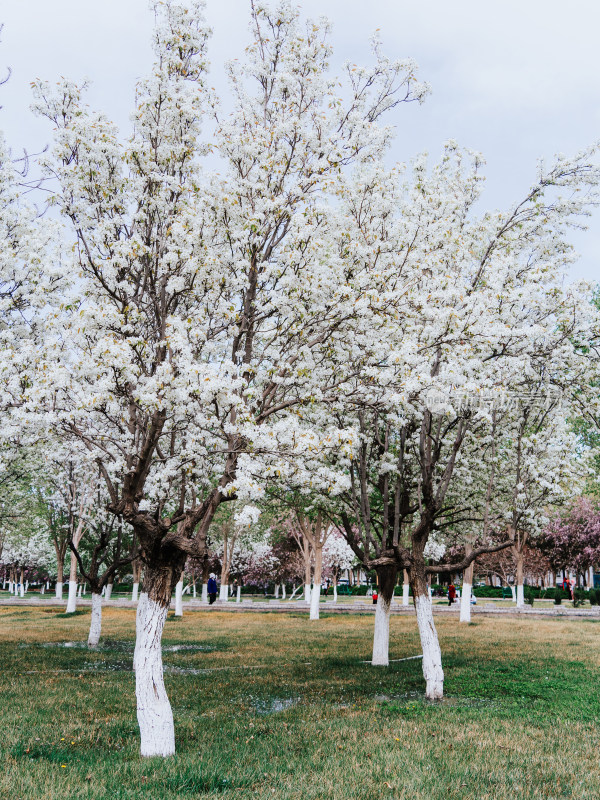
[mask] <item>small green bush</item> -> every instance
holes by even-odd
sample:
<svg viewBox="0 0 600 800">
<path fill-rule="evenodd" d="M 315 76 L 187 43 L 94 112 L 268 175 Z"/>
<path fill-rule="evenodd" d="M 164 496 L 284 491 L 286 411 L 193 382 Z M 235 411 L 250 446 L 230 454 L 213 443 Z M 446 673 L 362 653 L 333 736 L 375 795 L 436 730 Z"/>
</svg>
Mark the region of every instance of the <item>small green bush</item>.
<svg viewBox="0 0 600 800">
<path fill-rule="evenodd" d="M 579 607 L 585 603 L 587 593 L 584 589 L 576 588 L 574 592 L 574 596 L 573 605 L 575 608 Z"/>
<path fill-rule="evenodd" d="M 557 605 L 561 605 L 563 593 L 561 589 L 557 587 L 554 591 L 554 604 Z"/>
<path fill-rule="evenodd" d="M 589 594 L 590 604 L 594 606 L 600 605 L 600 603 L 599 590 L 598 590 L 594 588 L 590 589 Z"/>
<path fill-rule="evenodd" d="M 524 600 L 527 605 L 533 606 L 535 595 L 534 591 L 532 587 L 526 586 L 524 589 Z"/>
</svg>

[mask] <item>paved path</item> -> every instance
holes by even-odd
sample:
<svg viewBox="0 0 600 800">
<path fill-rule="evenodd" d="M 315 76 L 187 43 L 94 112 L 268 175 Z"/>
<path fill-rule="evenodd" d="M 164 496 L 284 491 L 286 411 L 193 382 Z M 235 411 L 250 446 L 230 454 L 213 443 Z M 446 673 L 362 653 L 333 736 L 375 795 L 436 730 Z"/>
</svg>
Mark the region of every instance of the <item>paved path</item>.
<svg viewBox="0 0 600 800">
<path fill-rule="evenodd" d="M 536 605 L 519 609 L 508 606 L 497 606 L 491 603 L 481 603 L 472 607 L 472 616 L 483 616 L 499 615 L 520 617 L 524 616 L 566 618 L 585 618 L 600 619 L 600 605 L 589 608 L 575 608 L 554 605 L 546 608 Z M 184 611 L 214 612 L 225 611 L 239 613 L 265 611 L 277 613 L 286 613 L 291 612 L 308 614 L 309 605 L 302 601 L 259 601 L 245 600 L 240 603 L 217 601 L 211 606 L 199 600 L 189 600 L 184 603 Z M 340 603 L 336 604 L 332 601 L 321 603 L 320 608 L 321 613 L 348 614 L 372 614 L 375 609 L 372 603 L 358 600 L 348 603 Z M 0 599 L 0 606 L 17 606 L 66 608 L 66 600 L 58 600 L 52 597 L 41 596 L 26 598 L 12 597 Z M 444 616 L 458 616 L 459 605 L 438 605 L 434 603 L 433 608 L 434 614 Z M 127 608 L 135 608 L 137 604 L 129 600 L 118 598 L 112 598 L 108 601 L 103 601 L 104 607 Z M 414 615 L 413 605 L 406 607 L 394 601 L 391 610 L 392 615 Z M 91 597 L 76 598 L 78 608 L 91 606 Z"/>
</svg>

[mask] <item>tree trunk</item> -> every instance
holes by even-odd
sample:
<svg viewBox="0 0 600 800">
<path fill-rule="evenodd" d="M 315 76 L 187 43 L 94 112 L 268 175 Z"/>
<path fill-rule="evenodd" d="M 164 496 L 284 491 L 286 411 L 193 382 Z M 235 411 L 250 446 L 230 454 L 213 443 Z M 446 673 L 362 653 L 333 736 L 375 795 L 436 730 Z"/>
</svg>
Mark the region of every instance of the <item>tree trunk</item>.
<svg viewBox="0 0 600 800">
<path fill-rule="evenodd" d="M 110 598 L 112 593 L 113 585 L 113 579 L 109 579 L 111 580 L 106 584 L 105 599 L 107 602 Z"/>
<path fill-rule="evenodd" d="M 219 591 L 219 600 L 221 601 L 225 601 L 225 603 L 228 599 L 228 584 L 226 583 L 221 583 Z"/>
<path fill-rule="evenodd" d="M 55 587 L 55 593 L 56 599 L 62 600 L 63 596 L 64 567 L 64 562 L 59 558 L 57 558 L 57 575 Z"/>
<path fill-rule="evenodd" d="M 236 597 L 236 601 L 237 603 L 241 603 L 241 585 L 238 585 L 237 588 Z"/>
<path fill-rule="evenodd" d="M 274 595 L 275 599 L 279 599 L 279 592 L 280 588 L 279 583 L 277 583 L 275 584 Z"/>
<path fill-rule="evenodd" d="M 142 592 L 136 616 L 136 644 L 134 656 L 134 666 L 136 682 L 137 715 L 141 738 L 141 755 L 145 757 L 158 756 L 166 757 L 175 753 L 173 713 L 164 687 L 161 642 L 162 633 L 172 595 L 173 585 L 181 574 L 183 565 L 155 567 L 146 565 Z"/>
<path fill-rule="evenodd" d="M 133 571 L 133 579 L 132 596 L 131 598 L 132 602 L 137 602 L 139 595 L 139 585 L 141 576 L 142 566 L 140 559 L 135 559 L 132 565 Z"/>
<path fill-rule="evenodd" d="M 432 604 L 425 575 L 424 564 L 415 563 L 411 570 L 411 585 L 422 649 L 423 659 L 423 673 L 426 683 L 425 697 L 430 700 L 439 700 L 443 698 L 443 687 L 444 675 L 442 667 L 441 651 L 433 617 Z"/>
<path fill-rule="evenodd" d="M 314 571 L 313 586 L 310 598 L 310 620 L 319 620 L 322 569 L 323 557 L 322 546 L 316 545 L 314 553 Z"/>
<path fill-rule="evenodd" d="M 282 598 L 284 601 L 286 598 L 286 587 L 285 582 L 282 582 L 281 584 Z"/>
<path fill-rule="evenodd" d="M 408 572 L 405 568 L 403 571 L 403 594 L 402 605 L 408 608 L 409 604 L 410 592 L 409 576 Z"/>
<path fill-rule="evenodd" d="M 76 610 L 77 577 L 77 561 L 74 553 L 71 551 L 70 575 L 69 580 L 69 589 L 66 613 L 74 613 Z"/>
<path fill-rule="evenodd" d="M 522 547 L 515 546 L 513 549 L 516 561 L 516 603 L 518 609 L 524 607 L 524 587 L 523 583 L 524 559 Z"/>
<path fill-rule="evenodd" d="M 390 610 L 397 578 L 397 568 L 394 564 L 377 568 L 378 594 L 375 614 L 372 665 L 377 666 L 389 666 L 389 630 Z"/>
<path fill-rule="evenodd" d="M 472 563 L 464 570 L 460 604 L 460 622 L 471 622 L 471 594 L 474 568 L 474 564 Z M 468 556 L 472 551 L 472 546 L 468 544 L 465 548 L 465 555 Z"/>
<path fill-rule="evenodd" d="M 311 599 L 311 587 L 310 583 L 305 583 L 304 588 L 304 594 L 305 602 L 309 603 L 310 605 Z"/>
<path fill-rule="evenodd" d="M 92 601 L 91 620 L 88 639 L 88 647 L 97 647 L 99 643 L 101 633 L 102 615 L 102 599 L 100 594 L 92 592 Z"/>
<path fill-rule="evenodd" d="M 208 599 L 207 582 L 203 582 L 202 584 L 201 597 L 201 601 L 205 603 L 208 603 Z"/>
<path fill-rule="evenodd" d="M 175 610 L 174 615 L 178 617 L 183 617 L 183 604 L 182 600 L 183 592 L 183 573 L 175 587 Z"/>
</svg>

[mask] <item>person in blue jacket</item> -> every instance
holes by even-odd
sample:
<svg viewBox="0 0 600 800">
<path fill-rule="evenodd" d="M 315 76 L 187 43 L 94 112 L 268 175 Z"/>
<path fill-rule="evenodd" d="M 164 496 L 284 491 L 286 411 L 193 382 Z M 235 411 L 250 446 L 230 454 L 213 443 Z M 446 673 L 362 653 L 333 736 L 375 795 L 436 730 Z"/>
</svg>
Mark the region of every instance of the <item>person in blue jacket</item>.
<svg viewBox="0 0 600 800">
<path fill-rule="evenodd" d="M 209 604 L 213 604 L 216 600 L 217 594 L 217 584 L 215 574 L 211 572 L 208 582 L 207 587 L 207 591 L 209 599 Z"/>
</svg>

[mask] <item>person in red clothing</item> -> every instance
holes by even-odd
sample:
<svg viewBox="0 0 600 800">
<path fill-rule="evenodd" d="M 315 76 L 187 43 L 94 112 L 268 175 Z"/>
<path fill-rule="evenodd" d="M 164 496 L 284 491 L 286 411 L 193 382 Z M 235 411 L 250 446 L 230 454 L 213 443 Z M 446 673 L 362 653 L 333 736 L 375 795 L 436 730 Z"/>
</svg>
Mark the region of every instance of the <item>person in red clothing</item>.
<svg viewBox="0 0 600 800">
<path fill-rule="evenodd" d="M 377 589 L 374 589 L 373 591 L 372 598 L 372 602 L 374 605 L 377 604 L 378 594 Z"/>
<path fill-rule="evenodd" d="M 453 583 L 451 583 L 449 587 L 448 592 L 449 605 L 452 605 L 453 602 L 456 597 L 456 589 Z"/>
</svg>

